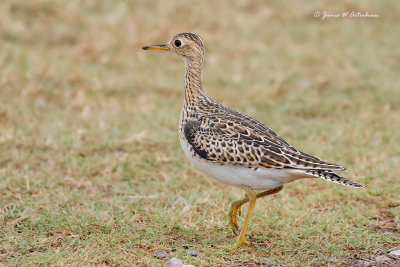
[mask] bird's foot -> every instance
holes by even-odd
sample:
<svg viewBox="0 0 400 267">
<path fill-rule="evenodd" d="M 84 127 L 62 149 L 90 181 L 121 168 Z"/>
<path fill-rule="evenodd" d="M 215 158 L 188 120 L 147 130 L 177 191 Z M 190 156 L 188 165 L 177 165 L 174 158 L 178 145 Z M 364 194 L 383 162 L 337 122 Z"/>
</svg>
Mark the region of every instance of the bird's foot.
<svg viewBox="0 0 400 267">
<path fill-rule="evenodd" d="M 240 235 L 237 240 L 237 242 L 236 247 L 240 247 L 244 245 L 242 244 L 245 244 L 249 246 L 250 246 L 250 242 L 249 242 L 246 240 L 244 235 L 242 235 L 244 236 Z"/>
<path fill-rule="evenodd" d="M 232 204 L 232 206 L 229 213 L 229 219 L 231 227 L 232 230 L 235 235 L 238 235 L 239 233 L 239 226 L 237 220 L 237 214 L 238 212 L 240 217 L 241 213 L 241 209 L 240 206 L 233 206 Z"/>
</svg>

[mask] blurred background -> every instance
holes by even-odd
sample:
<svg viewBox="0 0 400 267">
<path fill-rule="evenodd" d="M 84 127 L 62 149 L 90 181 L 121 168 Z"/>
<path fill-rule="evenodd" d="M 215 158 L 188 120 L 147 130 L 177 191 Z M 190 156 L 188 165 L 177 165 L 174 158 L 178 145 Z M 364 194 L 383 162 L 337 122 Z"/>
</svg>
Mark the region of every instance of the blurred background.
<svg viewBox="0 0 400 267">
<path fill-rule="evenodd" d="M 194 265 L 262 264 L 301 265 L 351 264 L 359 258 L 374 262 L 375 256 L 399 247 L 399 170 L 400 142 L 400 88 L 399 1 L 269 1 L 97 1 L 3 0 L 0 4 L 0 191 L 0 262 L 15 264 L 139 264 L 153 266 L 164 263 L 152 256 L 161 249 Z M 227 245 L 236 242 L 228 226 L 227 213 L 230 202 L 242 196 L 242 191 L 216 183 L 193 169 L 185 158 L 179 144 L 177 129 L 183 94 L 183 61 L 170 53 L 142 51 L 141 46 L 166 42 L 172 35 L 185 31 L 196 32 L 203 38 L 206 50 L 203 78 L 204 88 L 210 96 L 226 105 L 257 118 L 275 130 L 290 143 L 307 153 L 350 168 L 344 175 L 367 186 L 366 190 L 353 190 L 322 181 L 300 181 L 290 184 L 277 196 L 259 201 L 250 228 L 252 247 L 226 252 Z M 352 11 L 379 15 L 378 18 L 323 18 L 323 12 L 333 14 Z M 199 250 L 198 258 L 186 258 L 187 246 Z"/>
</svg>

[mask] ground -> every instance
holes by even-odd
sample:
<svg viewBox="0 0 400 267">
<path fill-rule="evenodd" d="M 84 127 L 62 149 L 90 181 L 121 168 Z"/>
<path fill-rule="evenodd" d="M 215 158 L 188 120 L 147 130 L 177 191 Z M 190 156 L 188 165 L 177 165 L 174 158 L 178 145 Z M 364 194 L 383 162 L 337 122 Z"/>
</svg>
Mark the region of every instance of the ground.
<svg viewBox="0 0 400 267">
<path fill-rule="evenodd" d="M 274 266 L 352 266 L 360 259 L 373 261 L 375 257 L 400 247 L 400 186 L 398 175 L 400 159 L 400 95 L 399 64 L 400 60 L 398 1 L 344 1 L 340 3 L 325 1 L 266 2 L 262 1 L 100 1 L 2 0 L 0 7 L 0 264 L 17 265 L 82 265 L 161 266 L 171 257 L 178 257 L 188 264 L 199 266 L 236 266 L 268 264 Z M 218 183 L 195 170 L 185 158 L 178 141 L 177 126 L 183 95 L 183 63 L 180 58 L 164 52 L 140 50 L 143 45 L 166 42 L 174 33 L 193 30 L 202 36 L 206 47 L 205 69 L 203 73 L 204 87 L 210 96 L 228 106 L 255 117 L 268 125 L 300 150 L 350 168 L 343 175 L 365 185 L 365 189 L 350 188 L 320 180 L 300 180 L 287 185 L 279 194 L 257 201 L 248 234 L 252 246 L 232 248 L 236 240 L 229 227 L 227 215 L 231 202 L 242 197 L 244 192 Z M 379 18 L 315 18 L 315 11 L 333 13 L 357 11 L 379 14 Z M 159 251 L 167 251 L 167 259 L 157 259 L 152 256 Z M 190 248 L 198 251 L 198 257 L 185 256 Z"/>
</svg>

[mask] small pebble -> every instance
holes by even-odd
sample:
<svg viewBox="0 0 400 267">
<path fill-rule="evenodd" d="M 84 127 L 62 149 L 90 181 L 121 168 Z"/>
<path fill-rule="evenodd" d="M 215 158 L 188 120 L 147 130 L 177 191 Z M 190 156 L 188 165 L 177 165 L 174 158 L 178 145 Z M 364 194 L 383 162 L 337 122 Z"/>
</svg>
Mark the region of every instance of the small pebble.
<svg viewBox="0 0 400 267">
<path fill-rule="evenodd" d="M 371 266 L 369 262 L 367 261 L 362 260 L 358 260 L 357 263 L 358 263 L 357 266 L 362 267 L 369 267 Z"/>
<path fill-rule="evenodd" d="M 125 152 L 123 151 L 118 151 L 115 153 L 117 157 L 121 157 L 124 156 Z"/>
<path fill-rule="evenodd" d="M 378 263 L 382 263 L 386 261 L 390 261 L 390 258 L 387 257 L 383 255 L 379 255 L 381 256 L 377 256 L 375 259 L 376 262 Z"/>
<path fill-rule="evenodd" d="M 175 257 L 171 258 L 164 266 L 165 267 L 194 267 L 193 265 L 189 265 L 183 264 L 183 262 Z"/>
<path fill-rule="evenodd" d="M 187 255 L 195 257 L 199 254 L 198 253 L 196 250 L 191 250 L 187 252 Z"/>
<path fill-rule="evenodd" d="M 394 250 L 390 252 L 389 255 L 396 256 L 400 256 L 400 250 Z"/>
<path fill-rule="evenodd" d="M 157 253 L 154 255 L 155 258 L 160 259 L 164 258 L 168 255 L 167 254 L 165 251 L 161 251 Z"/>
<path fill-rule="evenodd" d="M 183 265 L 182 261 L 178 259 L 175 257 L 172 258 L 167 262 L 166 263 L 164 266 L 165 267 L 182 267 Z"/>
</svg>

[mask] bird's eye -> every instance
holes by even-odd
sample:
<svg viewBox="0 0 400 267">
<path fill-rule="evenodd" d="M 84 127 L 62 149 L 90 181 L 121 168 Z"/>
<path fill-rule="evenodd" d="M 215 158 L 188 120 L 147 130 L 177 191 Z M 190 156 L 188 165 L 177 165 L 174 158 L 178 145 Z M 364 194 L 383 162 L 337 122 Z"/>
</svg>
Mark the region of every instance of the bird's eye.
<svg viewBox="0 0 400 267">
<path fill-rule="evenodd" d="M 182 42 L 178 39 L 174 41 L 174 44 L 176 47 L 180 47 L 182 44 Z"/>
</svg>

